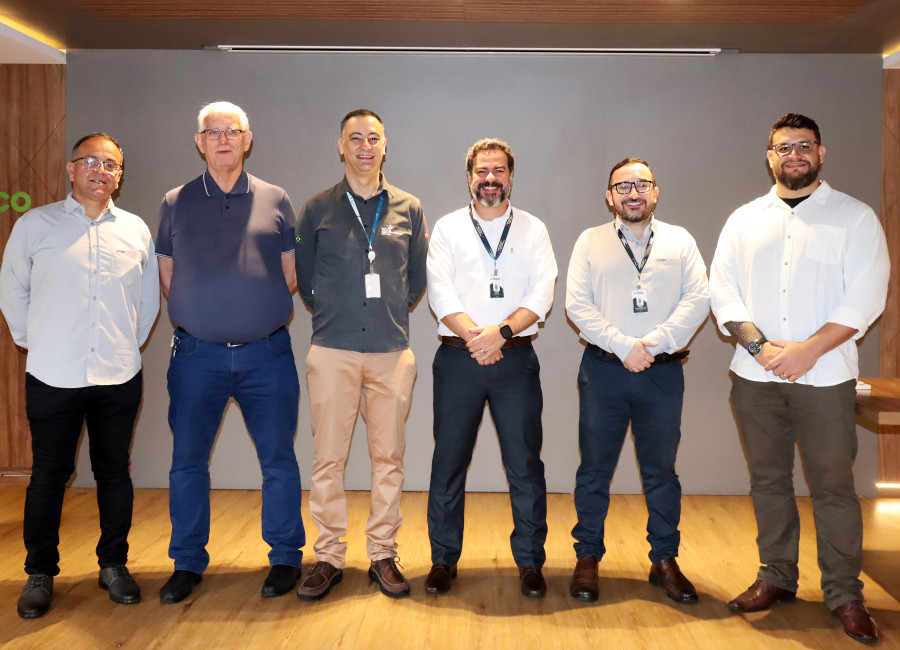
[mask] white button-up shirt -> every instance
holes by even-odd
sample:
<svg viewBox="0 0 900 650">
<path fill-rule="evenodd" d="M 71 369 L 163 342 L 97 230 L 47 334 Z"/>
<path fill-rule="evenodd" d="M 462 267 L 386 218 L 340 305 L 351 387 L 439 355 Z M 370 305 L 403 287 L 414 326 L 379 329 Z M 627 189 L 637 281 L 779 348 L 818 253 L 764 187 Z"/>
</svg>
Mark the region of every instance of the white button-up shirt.
<svg viewBox="0 0 900 650">
<path fill-rule="evenodd" d="M 502 298 L 490 298 L 490 285 L 494 270 L 494 261 L 487 252 L 473 225 L 467 207 L 448 214 L 436 222 L 430 237 L 427 258 L 428 301 L 438 320 L 438 335 L 456 336 L 441 320 L 448 315 L 462 312 L 467 314 L 477 326 L 497 325 L 519 308 L 525 308 L 537 315 L 540 322 L 544 319 L 552 304 L 554 286 L 558 271 L 549 236 L 544 224 L 531 214 L 513 207 L 513 221 L 504 246 L 496 265 L 504 293 Z M 473 213 L 495 253 L 509 214 L 489 221 L 481 220 L 473 208 Z M 529 336 L 538 332 L 537 322 L 516 335 Z"/>
<path fill-rule="evenodd" d="M 884 233 L 876 215 L 869 206 L 822 183 L 808 198 L 792 209 L 776 195 L 774 186 L 768 194 L 741 207 L 729 217 L 720 236 L 710 273 L 712 308 L 722 333 L 727 333 L 724 323 L 752 321 L 767 338 L 803 342 L 829 321 L 859 331 L 854 337 L 822 356 L 813 368 L 795 383 L 817 386 L 835 385 L 858 377 L 858 351 L 854 340 L 860 338 L 884 309 L 890 265 Z M 765 370 L 742 346 L 738 344 L 730 368 L 739 376 L 752 381 L 786 381 Z"/>
<path fill-rule="evenodd" d="M 618 218 L 611 222 L 585 230 L 576 241 L 569 264 L 566 291 L 566 313 L 580 331 L 581 337 L 624 360 L 638 338 L 657 342 L 658 346 L 646 348 L 650 354 L 672 353 L 686 346 L 709 313 L 709 295 L 706 268 L 693 237 L 684 228 L 662 222 L 653 217 L 640 242 Z M 647 311 L 634 313 L 631 293 L 637 286 L 638 272 L 617 235 L 617 230 L 621 230 L 640 265 L 652 230 L 653 238 L 650 254 L 640 276 L 640 287 L 647 292 Z"/>
<path fill-rule="evenodd" d="M 0 269 L 0 307 L 16 344 L 28 349 L 26 371 L 47 385 L 62 388 L 120 384 L 132 378 L 141 368 L 140 347 L 149 335 L 159 309 L 158 266 L 149 229 L 139 217 L 115 207 L 110 199 L 107 209 L 95 221 L 87 217 L 82 206 L 69 194 L 66 200 L 33 209 L 16 221 L 7 244 Z"/>
</svg>

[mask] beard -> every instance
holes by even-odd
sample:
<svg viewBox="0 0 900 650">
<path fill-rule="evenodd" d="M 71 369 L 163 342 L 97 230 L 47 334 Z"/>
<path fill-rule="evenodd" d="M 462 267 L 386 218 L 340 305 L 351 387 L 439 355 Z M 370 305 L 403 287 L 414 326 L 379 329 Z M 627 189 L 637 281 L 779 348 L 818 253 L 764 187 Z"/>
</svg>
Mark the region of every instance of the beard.
<svg viewBox="0 0 900 650">
<path fill-rule="evenodd" d="M 478 203 L 485 207 L 490 208 L 497 207 L 507 200 L 511 193 L 512 185 L 511 180 L 508 185 L 504 186 L 499 183 L 485 181 L 480 183 L 472 183 L 470 187 L 470 194 Z M 500 188 L 500 194 L 490 198 L 486 198 L 481 191 L 486 188 Z"/>
<path fill-rule="evenodd" d="M 813 184 L 818 178 L 821 167 L 821 163 L 818 160 L 814 161 L 807 161 L 809 166 L 807 172 L 797 175 L 786 173 L 783 166 L 778 167 L 773 173 L 777 181 L 789 190 L 794 191 L 800 190 Z"/>
<path fill-rule="evenodd" d="M 638 199 L 643 201 L 644 205 L 642 209 L 636 213 L 626 210 L 623 203 L 622 207 L 615 206 L 616 215 L 624 222 L 629 223 L 639 223 L 649 218 L 655 209 L 657 203 L 648 201 L 643 199 Z"/>
</svg>

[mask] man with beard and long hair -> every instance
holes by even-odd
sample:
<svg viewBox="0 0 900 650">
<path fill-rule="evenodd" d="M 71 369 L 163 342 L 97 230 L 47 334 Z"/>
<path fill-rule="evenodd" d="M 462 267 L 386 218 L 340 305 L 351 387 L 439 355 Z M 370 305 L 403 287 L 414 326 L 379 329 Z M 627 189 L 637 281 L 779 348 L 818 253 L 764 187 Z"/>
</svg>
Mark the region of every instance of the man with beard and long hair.
<svg viewBox="0 0 900 650">
<path fill-rule="evenodd" d="M 579 435 L 581 462 L 576 474 L 575 503 L 578 520 L 572 532 L 577 561 L 570 585 L 571 597 L 589 602 L 599 598 L 599 562 L 605 553 L 604 525 L 608 510 L 610 485 L 630 422 L 648 511 L 647 527 L 651 564 L 649 582 L 664 589 L 668 597 L 679 603 L 696 603 L 698 593 L 676 564 L 680 542 L 681 487 L 674 467 L 679 442 L 684 386 L 682 360 L 688 356 L 687 345 L 709 312 L 707 270 L 692 236 L 685 229 L 659 221 L 654 214 L 660 192 L 648 163 L 631 156 L 612 167 L 606 197 L 615 219 L 584 231 L 575 243 L 568 270 L 565 309 L 586 344 L 578 376 L 580 396 Z"/>
<path fill-rule="evenodd" d="M 884 309 L 890 267 L 884 233 L 875 213 L 866 205 L 832 188 L 818 177 L 826 153 L 816 122 L 800 114 L 786 114 L 771 129 L 767 158 L 776 182 L 769 193 L 734 211 L 723 228 L 711 267 L 712 309 L 722 331 L 735 337 L 738 343 L 730 367 L 734 375 L 731 396 L 750 470 L 752 495 L 758 530 L 757 543 L 761 566 L 754 584 L 727 605 L 736 612 L 765 610 L 775 603 L 793 601 L 798 587 L 798 550 L 800 527 L 793 486 L 794 446 L 800 442 L 812 499 L 825 604 L 841 621 L 846 634 L 868 644 L 878 640 L 878 629 L 865 607 L 859 578 L 862 562 L 862 519 L 852 471 L 857 449 L 854 406 L 858 361 L 856 342 Z"/>
<path fill-rule="evenodd" d="M 466 157 L 467 181 L 472 199 L 469 205 L 438 220 L 433 231 L 427 259 L 428 301 L 437 318 L 441 343 L 433 363 L 434 450 L 428 506 L 428 522 L 433 564 L 425 583 L 427 594 L 444 594 L 450 590 L 462 548 L 466 476 L 486 402 L 489 406 L 496 428 L 509 486 L 514 525 L 510 540 L 513 557 L 519 569 L 521 594 L 535 599 L 546 595 L 546 584 L 541 571 L 545 558 L 544 543 L 547 535 L 545 470 L 540 457 L 542 442 L 542 397 L 538 360 L 531 342 L 551 305 L 557 268 L 547 229 L 540 220 L 510 204 L 515 159 L 508 144 L 498 139 L 483 139 L 471 146 Z"/>
</svg>

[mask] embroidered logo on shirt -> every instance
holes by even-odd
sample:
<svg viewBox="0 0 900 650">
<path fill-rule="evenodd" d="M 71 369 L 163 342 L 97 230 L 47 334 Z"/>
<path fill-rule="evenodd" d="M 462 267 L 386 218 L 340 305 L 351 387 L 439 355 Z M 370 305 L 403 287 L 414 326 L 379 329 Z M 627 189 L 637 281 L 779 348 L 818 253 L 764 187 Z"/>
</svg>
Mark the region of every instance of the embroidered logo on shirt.
<svg viewBox="0 0 900 650">
<path fill-rule="evenodd" d="M 392 224 L 385 227 L 382 227 L 381 231 L 381 235 L 384 236 L 391 236 L 394 234 L 393 229 L 393 224 Z"/>
<path fill-rule="evenodd" d="M 302 236 L 298 234 L 296 235 L 295 236 L 295 242 L 299 244 L 302 244 Z"/>
</svg>

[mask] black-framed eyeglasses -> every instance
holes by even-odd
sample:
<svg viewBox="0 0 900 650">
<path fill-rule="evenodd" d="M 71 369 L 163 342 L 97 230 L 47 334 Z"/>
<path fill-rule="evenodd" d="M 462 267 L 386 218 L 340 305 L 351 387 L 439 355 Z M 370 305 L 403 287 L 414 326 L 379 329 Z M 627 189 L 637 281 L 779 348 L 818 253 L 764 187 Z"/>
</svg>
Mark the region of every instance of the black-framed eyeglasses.
<svg viewBox="0 0 900 650">
<path fill-rule="evenodd" d="M 228 140 L 234 140 L 240 137 L 245 131 L 240 129 L 232 128 L 220 129 L 218 128 L 204 129 L 200 133 L 204 135 L 207 140 L 219 140 L 220 135 L 224 134 Z"/>
<path fill-rule="evenodd" d="M 75 159 L 70 162 L 74 163 L 81 162 L 81 166 L 85 169 L 91 171 L 99 170 L 102 166 L 108 173 L 114 173 L 123 170 L 123 165 L 114 161 L 105 161 L 93 156 L 84 156 Z"/>
<path fill-rule="evenodd" d="M 813 152 L 815 145 L 821 144 L 817 141 L 811 140 L 805 140 L 794 143 L 786 142 L 777 143 L 770 146 L 769 149 L 772 149 L 778 156 L 783 157 L 791 154 L 792 150 L 796 149 L 798 154 L 808 154 Z"/>
<path fill-rule="evenodd" d="M 609 189 L 613 189 L 620 195 L 627 195 L 631 193 L 632 188 L 636 189 L 638 193 L 647 193 L 654 187 L 654 181 L 648 180 L 638 180 L 636 181 L 624 181 L 611 184 Z"/>
</svg>

